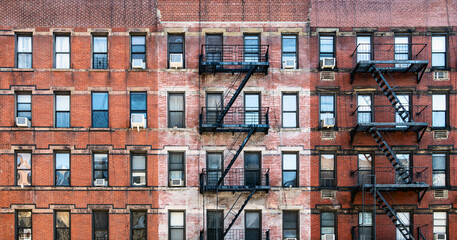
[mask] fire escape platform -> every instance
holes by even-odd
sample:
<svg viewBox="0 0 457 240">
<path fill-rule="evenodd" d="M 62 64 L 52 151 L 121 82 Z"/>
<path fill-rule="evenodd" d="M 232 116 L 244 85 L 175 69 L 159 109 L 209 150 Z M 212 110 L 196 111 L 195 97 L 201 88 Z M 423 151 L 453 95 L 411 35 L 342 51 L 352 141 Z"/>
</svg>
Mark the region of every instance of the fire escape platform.
<svg viewBox="0 0 457 240">
<path fill-rule="evenodd" d="M 270 127 L 269 120 L 269 107 L 252 108 L 252 109 L 241 107 L 231 107 L 226 113 L 226 114 L 219 124 L 217 120 L 221 118 L 222 110 L 202 107 L 200 117 L 200 124 L 199 128 L 201 133 L 206 132 L 248 132 L 252 129 L 255 129 L 255 132 L 264 132 L 266 135 L 268 132 Z"/>
<path fill-rule="evenodd" d="M 396 123 L 388 122 L 373 122 L 369 123 L 359 123 L 354 127 L 353 131 L 360 132 L 364 132 L 368 130 L 368 128 L 372 127 L 376 127 L 377 129 L 381 131 L 398 132 L 418 132 L 428 127 L 428 123 L 424 122 L 400 122 Z"/>
<path fill-rule="evenodd" d="M 219 186 L 217 191 L 222 192 L 245 192 L 254 190 L 259 191 L 267 191 L 271 190 L 271 187 L 269 186 Z M 205 186 L 203 190 L 207 192 L 216 192 L 216 187 L 214 186 Z"/>
<path fill-rule="evenodd" d="M 411 72 L 413 73 L 417 73 L 422 71 L 426 68 L 428 64 L 428 60 L 372 60 L 368 61 L 359 61 L 356 65 L 352 71 L 352 73 L 365 73 L 370 72 L 370 68 L 376 64 L 381 72 L 390 72 L 407 73 Z"/>
<path fill-rule="evenodd" d="M 256 128 L 256 131 L 260 132 L 264 132 L 267 133 L 270 127 L 269 124 L 220 124 L 218 125 L 214 124 L 202 124 L 200 128 L 201 132 L 249 132 L 251 128 Z"/>
<path fill-rule="evenodd" d="M 419 183 L 404 184 L 398 183 L 400 184 L 375 184 L 377 185 L 371 184 L 364 184 L 362 188 L 366 190 L 367 191 L 373 188 L 374 186 L 377 190 L 384 191 L 395 191 L 399 190 L 400 191 L 417 190 L 419 191 L 427 189 L 431 186 L 430 185 L 425 183 L 421 183 L 417 182 Z"/>
</svg>

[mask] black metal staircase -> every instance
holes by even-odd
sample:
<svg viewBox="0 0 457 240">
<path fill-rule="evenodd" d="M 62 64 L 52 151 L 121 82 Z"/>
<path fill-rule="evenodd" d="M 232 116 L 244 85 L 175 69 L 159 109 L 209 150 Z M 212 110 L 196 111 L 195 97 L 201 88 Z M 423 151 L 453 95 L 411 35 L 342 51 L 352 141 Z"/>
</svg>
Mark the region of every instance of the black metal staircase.
<svg viewBox="0 0 457 240">
<path fill-rule="evenodd" d="M 388 203 L 379 190 L 374 191 L 374 187 L 370 191 L 370 192 L 375 195 L 376 200 L 380 207 L 387 215 L 394 224 L 395 226 L 406 240 L 414 240 L 414 238 L 410 231 L 410 230 L 401 220 L 396 213 L 396 212 Z"/>
<path fill-rule="evenodd" d="M 224 238 L 227 234 L 242 212 L 249 201 L 252 197 L 253 195 L 256 191 L 257 190 L 253 189 L 250 194 L 240 208 L 226 229 L 224 230 L 223 237 Z M 237 201 L 236 200 L 232 207 L 230 211 L 232 211 L 232 210 L 235 205 Z M 225 221 L 225 218 L 224 219 Z"/>
</svg>

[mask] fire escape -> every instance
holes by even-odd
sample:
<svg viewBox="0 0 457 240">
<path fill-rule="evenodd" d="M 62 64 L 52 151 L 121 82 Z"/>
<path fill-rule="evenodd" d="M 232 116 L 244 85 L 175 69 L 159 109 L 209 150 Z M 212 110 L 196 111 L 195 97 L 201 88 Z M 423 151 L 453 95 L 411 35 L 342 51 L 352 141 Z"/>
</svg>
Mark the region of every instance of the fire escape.
<svg viewBox="0 0 457 240">
<path fill-rule="evenodd" d="M 219 201 L 219 192 L 238 192 L 239 194 L 227 214 L 220 220 L 220 225 L 209 233 L 209 229 L 201 231 L 200 239 L 244 239 L 248 236 L 243 229 L 231 229 L 249 201 L 257 191 L 270 191 L 269 176 L 269 169 L 259 169 L 233 168 L 234 164 L 251 137 L 257 132 L 269 133 L 269 107 L 234 107 L 235 102 L 254 73 L 268 74 L 269 62 L 269 45 L 211 45 L 202 45 L 199 60 L 199 74 L 231 73 L 235 78 L 222 98 L 220 103 L 213 106 L 202 107 L 200 114 L 199 124 L 200 134 L 206 133 L 230 132 L 237 136 L 235 140 L 229 148 L 229 155 L 222 158 L 231 159 L 225 168 L 222 160 L 221 169 L 202 169 L 200 176 L 200 193 L 216 197 Z M 262 239 L 269 239 L 269 230 L 261 230 L 260 235 Z M 229 222 L 224 230 L 225 221 Z M 224 102 L 225 98 L 230 99 Z"/>
<path fill-rule="evenodd" d="M 428 63 L 423 56 L 426 44 L 402 44 L 385 43 L 381 44 L 358 44 L 352 55 L 356 64 L 351 73 L 351 84 L 363 74 L 371 75 L 382 92 L 388 100 L 389 104 L 383 105 L 373 105 L 374 98 L 365 105 L 357 103 L 357 108 L 351 113 L 356 120 L 350 133 L 351 144 L 358 133 L 363 133 L 371 135 L 375 141 L 379 150 L 384 154 L 388 162 L 370 162 L 370 167 L 360 167 L 350 175 L 356 176 L 356 182 L 351 194 L 351 201 L 353 202 L 358 192 L 362 192 L 362 209 L 371 203 L 366 203 L 365 196 L 373 196 L 373 214 L 369 232 L 363 223 L 353 228 L 352 233 L 353 239 L 394 239 L 396 234 L 397 238 L 412 240 L 417 239 L 425 240 L 423 226 L 413 226 L 401 211 L 395 201 L 395 194 L 390 194 L 400 191 L 416 191 L 420 202 L 429 188 L 427 181 L 428 167 L 413 167 L 410 161 L 394 150 L 388 142 L 393 141 L 390 135 L 400 133 L 404 136 L 411 136 L 412 132 L 416 135 L 417 143 L 419 143 L 428 125 L 425 119 L 427 106 L 410 105 L 409 99 L 400 98 L 395 91 L 397 87 L 392 85 L 395 81 L 392 76 L 414 73 L 419 84 Z M 376 211 L 379 207 L 393 224 L 376 224 Z"/>
</svg>

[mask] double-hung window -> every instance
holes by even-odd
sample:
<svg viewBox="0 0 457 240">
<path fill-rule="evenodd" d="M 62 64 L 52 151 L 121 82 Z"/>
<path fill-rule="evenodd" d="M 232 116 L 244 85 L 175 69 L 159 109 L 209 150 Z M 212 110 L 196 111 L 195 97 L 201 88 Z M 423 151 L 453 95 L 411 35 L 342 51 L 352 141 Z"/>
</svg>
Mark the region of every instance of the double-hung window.
<svg viewBox="0 0 457 240">
<path fill-rule="evenodd" d="M 179 62 L 182 64 L 180 68 L 185 68 L 184 63 L 185 63 L 184 58 L 184 35 L 180 34 L 174 34 L 172 35 L 168 35 L 168 68 L 173 68 L 172 64 L 179 64 Z M 175 67 L 178 68 L 178 66 Z"/>
<path fill-rule="evenodd" d="M 16 96 L 16 117 L 25 117 L 31 120 L 32 116 L 32 105 L 31 107 L 32 101 L 32 95 L 28 93 L 18 93 Z"/>
<path fill-rule="evenodd" d="M 70 127 L 70 95 L 68 94 L 60 93 L 55 95 L 55 127 Z"/>
<path fill-rule="evenodd" d="M 132 115 L 136 115 L 138 114 L 143 115 L 144 119 L 144 128 L 147 128 L 147 93 L 145 92 L 131 92 L 130 95 L 130 109 L 131 119 L 133 119 Z"/>
<path fill-rule="evenodd" d="M 222 175 L 223 169 L 223 157 L 222 153 L 212 152 L 211 153 L 207 153 L 207 175 L 206 184 L 209 186 L 214 187 L 217 183 Z"/>
<path fill-rule="evenodd" d="M 432 127 L 438 128 L 442 128 L 447 127 L 447 95 L 445 94 L 433 94 L 432 97 Z"/>
<path fill-rule="evenodd" d="M 16 185 L 21 186 L 31 186 L 32 184 L 32 157 L 31 153 L 18 152 L 17 154 L 16 152 Z"/>
<path fill-rule="evenodd" d="M 28 210 L 21 210 L 16 212 L 16 240 L 31 240 L 32 238 L 32 212 Z"/>
<path fill-rule="evenodd" d="M 185 168 L 184 167 L 184 153 L 182 152 L 170 152 L 169 155 L 169 186 L 173 187 L 177 187 L 184 186 L 184 181 L 185 177 L 184 172 Z"/>
<path fill-rule="evenodd" d="M 293 128 L 299 127 L 298 126 L 298 97 L 296 93 L 284 93 L 282 96 L 282 105 L 283 103 L 282 112 L 282 123 L 284 128 L 288 127 Z"/>
<path fill-rule="evenodd" d="M 57 68 L 66 69 L 70 68 L 70 36 L 66 35 L 55 35 L 54 57 L 54 67 Z"/>
<path fill-rule="evenodd" d="M 92 60 L 93 60 L 92 64 L 92 68 L 95 69 L 107 69 L 108 65 L 108 37 L 106 36 L 93 36 L 92 39 L 93 49 L 92 47 L 93 53 Z"/>
<path fill-rule="evenodd" d="M 368 123 L 372 122 L 373 117 L 372 110 L 372 95 L 358 95 L 357 98 L 357 115 L 358 123 Z"/>
<path fill-rule="evenodd" d="M 433 234 L 446 234 L 447 232 L 447 213 L 445 212 L 433 212 Z"/>
<path fill-rule="evenodd" d="M 223 224 L 224 220 L 224 218 L 223 211 L 219 210 L 208 210 L 207 213 L 207 240 L 217 240 L 222 239 L 224 228 Z"/>
<path fill-rule="evenodd" d="M 185 212 L 183 211 L 170 211 L 169 214 L 169 240 L 182 240 L 186 239 L 185 234 Z"/>
<path fill-rule="evenodd" d="M 319 37 L 319 60 L 323 60 L 323 58 L 333 58 L 335 57 L 334 48 L 334 38 L 336 38 L 332 35 L 322 35 L 320 36 Z"/>
<path fill-rule="evenodd" d="M 16 67 L 19 68 L 32 68 L 32 36 L 30 35 L 17 35 L 16 50 Z"/>
<path fill-rule="evenodd" d="M 132 165 L 131 174 L 132 174 L 131 179 L 131 185 L 134 186 L 146 186 L 146 175 L 147 177 L 146 171 L 147 167 L 146 159 L 146 155 L 144 154 L 132 154 L 131 159 L 131 167 Z"/>
<path fill-rule="evenodd" d="M 175 127 L 180 128 L 184 128 L 185 126 L 185 110 L 184 93 L 169 93 L 168 98 L 168 126 L 171 128 Z"/>
<path fill-rule="evenodd" d="M 104 153 L 96 153 L 94 154 L 93 155 L 93 174 L 94 186 L 107 186 L 108 184 L 108 158 L 108 154 Z"/>
<path fill-rule="evenodd" d="M 447 66 L 447 36 L 445 35 L 435 35 L 433 36 L 432 37 L 432 68 L 446 68 Z"/>
<path fill-rule="evenodd" d="M 259 62 L 260 52 L 260 38 L 258 34 L 250 34 L 244 36 L 244 61 L 247 62 Z"/>
<path fill-rule="evenodd" d="M 245 211 L 245 239 L 256 240 L 261 240 L 262 238 L 261 226 L 262 226 L 261 212 L 259 211 Z"/>
<path fill-rule="evenodd" d="M 109 127 L 109 116 L 108 112 L 109 106 L 109 100 L 108 93 L 106 92 L 93 92 L 92 95 L 92 127 L 97 128 L 105 128 Z"/>
<path fill-rule="evenodd" d="M 260 98 L 260 94 L 258 93 L 246 93 L 245 96 L 245 108 L 244 106 L 245 114 L 245 124 L 259 124 L 261 123 L 260 119 L 261 115 L 261 110 L 260 106 L 261 106 Z"/>
<path fill-rule="evenodd" d="M 56 154 L 55 152 L 55 185 L 58 186 L 70 186 L 70 153 L 61 152 L 57 152 Z"/>
<path fill-rule="evenodd" d="M 321 215 L 321 235 L 325 236 L 328 235 L 336 235 L 335 228 L 335 213 L 333 212 L 322 212 Z M 322 239 L 326 239 L 328 238 L 324 238 Z"/>
<path fill-rule="evenodd" d="M 134 240 L 146 240 L 147 238 L 147 211 L 132 211 L 131 214 L 131 239 Z"/>
<path fill-rule="evenodd" d="M 282 183 L 283 187 L 298 187 L 298 170 L 297 172 L 298 166 L 298 153 L 283 153 L 282 158 L 283 162 L 282 167 L 283 165 Z"/>
<path fill-rule="evenodd" d="M 328 123 L 333 123 L 334 126 L 335 124 L 336 115 L 335 112 L 335 95 L 333 94 L 321 94 L 320 97 L 320 119 L 321 127 L 324 127 L 325 120 Z"/>
<path fill-rule="evenodd" d="M 299 222 L 298 211 L 283 211 L 283 239 L 292 238 L 300 239 L 299 238 L 299 226 L 300 226 Z"/>
<path fill-rule="evenodd" d="M 373 225 L 373 221 L 372 212 L 359 212 L 359 238 L 357 239 L 367 240 L 371 240 L 373 235 L 373 228 L 372 230 Z"/>
<path fill-rule="evenodd" d="M 401 36 L 395 36 L 394 42 L 395 40 L 395 47 L 394 49 L 395 53 L 395 60 L 409 60 L 410 58 L 410 51 L 409 36 L 404 36 L 399 35 Z M 396 67 L 400 67 L 405 68 L 409 66 L 409 64 L 395 64 Z"/>
<path fill-rule="evenodd" d="M 109 240 L 109 215 L 107 211 L 94 211 L 93 214 L 93 239 L 96 240 Z"/>
<path fill-rule="evenodd" d="M 371 36 L 361 35 L 362 36 L 357 36 L 357 62 L 362 61 L 367 61 L 372 60 L 372 49 Z"/>
<path fill-rule="evenodd" d="M 145 69 L 146 67 L 146 36 L 131 36 L 131 67 L 134 68 Z"/>
<path fill-rule="evenodd" d="M 320 157 L 320 186 L 323 187 L 336 187 L 336 174 L 335 170 L 336 162 L 335 155 L 333 154 L 321 154 Z"/>
<path fill-rule="evenodd" d="M 68 211 L 56 211 L 55 213 L 54 220 L 55 218 L 54 228 L 55 240 L 69 240 L 71 235 L 70 216 L 70 212 Z"/>
<path fill-rule="evenodd" d="M 435 153 L 431 155 L 433 156 L 432 157 L 433 165 L 432 163 L 433 169 L 433 187 L 446 187 L 447 183 L 447 169 L 446 171 L 447 165 L 447 157 L 445 153 Z"/>
<path fill-rule="evenodd" d="M 296 69 L 298 65 L 298 57 L 297 51 L 298 53 L 297 40 L 297 35 L 282 35 L 282 67 L 283 69 L 287 68 L 291 68 Z"/>
</svg>

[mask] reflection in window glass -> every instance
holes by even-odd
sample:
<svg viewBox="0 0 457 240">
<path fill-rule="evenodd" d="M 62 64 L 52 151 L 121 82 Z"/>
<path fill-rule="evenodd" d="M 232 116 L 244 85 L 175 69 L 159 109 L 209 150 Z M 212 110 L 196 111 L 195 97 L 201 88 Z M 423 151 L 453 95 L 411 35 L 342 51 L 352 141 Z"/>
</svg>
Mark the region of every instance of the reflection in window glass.
<svg viewBox="0 0 457 240">
<path fill-rule="evenodd" d="M 109 127 L 109 121 L 108 106 L 109 102 L 108 101 L 108 93 L 104 92 L 96 92 L 92 93 L 92 127 L 97 128 L 105 128 Z"/>
<path fill-rule="evenodd" d="M 184 223 L 185 221 L 184 212 L 176 212 L 172 211 L 174 212 L 170 212 L 169 216 L 170 218 L 170 227 L 169 225 L 170 231 L 170 240 L 182 240 L 186 239 L 185 236 Z"/>
<path fill-rule="evenodd" d="M 55 166 L 56 170 L 55 171 L 55 185 L 58 186 L 69 186 L 70 184 L 70 154 L 68 153 L 56 153 L 55 156 L 55 162 L 56 160 Z"/>
<path fill-rule="evenodd" d="M 97 240 L 109 240 L 109 236 L 108 217 L 108 212 L 101 212 L 96 211 L 98 212 L 93 212 L 93 228 L 94 226 L 93 232 L 94 236 L 93 238 Z"/>
<path fill-rule="evenodd" d="M 70 212 L 66 211 L 59 211 L 55 212 L 55 239 L 58 240 L 70 240 L 70 234 L 71 236 L 70 227 Z"/>
<path fill-rule="evenodd" d="M 131 229 L 132 239 L 135 240 L 146 240 L 147 238 L 147 212 L 143 211 L 135 211 L 131 213 Z"/>
<path fill-rule="evenodd" d="M 32 183 L 32 170 L 31 157 L 31 153 L 17 153 L 16 155 L 17 159 L 16 161 L 17 165 L 16 170 L 16 183 L 17 185 L 26 186 L 30 186 Z"/>
<path fill-rule="evenodd" d="M 16 229 L 16 233 L 17 239 L 22 240 L 32 240 L 32 212 L 30 211 L 17 211 L 16 218 L 16 224 L 17 228 Z"/>
</svg>

